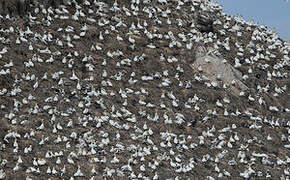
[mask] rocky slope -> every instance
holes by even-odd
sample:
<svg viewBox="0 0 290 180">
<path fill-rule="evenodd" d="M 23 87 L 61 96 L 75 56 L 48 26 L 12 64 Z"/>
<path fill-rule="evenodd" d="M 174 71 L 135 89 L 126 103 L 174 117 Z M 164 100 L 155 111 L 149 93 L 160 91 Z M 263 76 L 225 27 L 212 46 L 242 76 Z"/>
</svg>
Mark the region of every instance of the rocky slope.
<svg viewBox="0 0 290 180">
<path fill-rule="evenodd" d="M 225 15 L 219 5 L 209 1 L 193 0 L 144 0 L 118 1 L 86 0 L 84 1 L 66 1 L 64 5 L 48 6 L 37 3 L 30 3 L 24 15 L 18 16 L 14 14 L 17 10 L 3 13 L 0 17 L 0 165 L 0 179 L 178 179 L 289 179 L 290 169 L 290 108 L 289 49 L 286 42 L 265 26 L 259 26 L 253 22 L 245 22 L 242 17 Z"/>
</svg>

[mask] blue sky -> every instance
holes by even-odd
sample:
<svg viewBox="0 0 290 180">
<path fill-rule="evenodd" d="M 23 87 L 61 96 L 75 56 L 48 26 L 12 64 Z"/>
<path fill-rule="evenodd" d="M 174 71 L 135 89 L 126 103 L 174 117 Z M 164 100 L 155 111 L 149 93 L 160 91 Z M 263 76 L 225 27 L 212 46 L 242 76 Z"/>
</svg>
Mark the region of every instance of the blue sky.
<svg viewBox="0 0 290 180">
<path fill-rule="evenodd" d="M 285 40 L 290 40 L 290 2 L 286 2 L 283 0 L 217 0 L 218 3 L 222 5 L 224 12 L 228 14 L 236 15 L 237 13 L 243 16 L 245 20 L 249 21 L 252 17 L 255 23 L 262 24 L 266 26 L 271 29 L 275 29 L 278 33 L 280 37 Z"/>
</svg>

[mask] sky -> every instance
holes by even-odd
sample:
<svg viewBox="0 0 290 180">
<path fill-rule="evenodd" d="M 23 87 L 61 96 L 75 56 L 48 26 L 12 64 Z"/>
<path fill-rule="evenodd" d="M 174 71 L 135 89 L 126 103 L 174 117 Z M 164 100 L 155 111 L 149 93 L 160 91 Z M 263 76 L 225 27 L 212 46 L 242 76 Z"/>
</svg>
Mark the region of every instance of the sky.
<svg viewBox="0 0 290 180">
<path fill-rule="evenodd" d="M 258 24 L 262 24 L 267 27 L 271 29 L 275 29 L 280 37 L 285 40 L 290 40 L 290 1 L 286 2 L 283 0 L 215 0 L 222 5 L 223 11 L 227 14 L 236 15 L 237 13 L 243 16 L 245 20 L 254 19 L 254 22 Z"/>
</svg>

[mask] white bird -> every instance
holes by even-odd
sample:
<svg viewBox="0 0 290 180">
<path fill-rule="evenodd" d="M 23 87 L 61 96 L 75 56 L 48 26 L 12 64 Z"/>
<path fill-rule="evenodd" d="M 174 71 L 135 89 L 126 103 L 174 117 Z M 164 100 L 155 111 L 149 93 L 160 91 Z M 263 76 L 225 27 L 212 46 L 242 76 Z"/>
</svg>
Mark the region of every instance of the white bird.
<svg viewBox="0 0 290 180">
<path fill-rule="evenodd" d="M 68 163 L 73 164 L 74 164 L 74 161 L 70 158 L 67 159 Z"/>
<path fill-rule="evenodd" d="M 140 166 L 140 170 L 144 172 L 145 171 L 145 167 L 146 166 L 142 165 Z"/>
<path fill-rule="evenodd" d="M 48 167 L 46 172 L 47 174 L 51 174 L 51 170 L 50 167 Z"/>
<path fill-rule="evenodd" d="M 128 39 L 130 43 L 134 44 L 135 43 L 135 39 L 133 39 L 130 35 Z"/>
<path fill-rule="evenodd" d="M 8 48 L 6 47 L 4 47 L 0 52 L 0 54 L 4 54 L 8 52 Z"/>
<path fill-rule="evenodd" d="M 158 180 L 158 174 L 155 174 L 153 178 L 153 180 Z"/>
<path fill-rule="evenodd" d="M 117 40 L 119 41 L 123 41 L 123 38 L 118 35 L 117 36 Z"/>
<path fill-rule="evenodd" d="M 223 107 L 223 104 L 218 100 L 217 99 L 216 105 L 219 107 Z"/>
<path fill-rule="evenodd" d="M 72 76 L 69 78 L 72 80 L 78 80 L 79 79 L 76 75 L 74 71 L 72 71 Z"/>
</svg>

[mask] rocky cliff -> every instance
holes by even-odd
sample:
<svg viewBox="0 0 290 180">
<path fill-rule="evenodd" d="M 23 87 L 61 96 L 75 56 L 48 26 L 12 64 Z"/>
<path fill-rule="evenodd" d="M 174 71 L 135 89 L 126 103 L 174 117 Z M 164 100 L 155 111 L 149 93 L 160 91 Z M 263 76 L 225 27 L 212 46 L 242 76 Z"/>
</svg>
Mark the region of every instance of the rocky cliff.
<svg viewBox="0 0 290 180">
<path fill-rule="evenodd" d="M 241 17 L 228 15 L 223 12 L 221 6 L 210 1 L 192 0 L 147 0 L 115 1 L 93 0 L 59 2 L 59 1 L 2 1 L 0 24 L 0 179 L 211 179 L 289 179 L 290 169 L 290 110 L 289 49 L 286 42 L 273 31 L 265 26 L 246 21 Z"/>
</svg>

